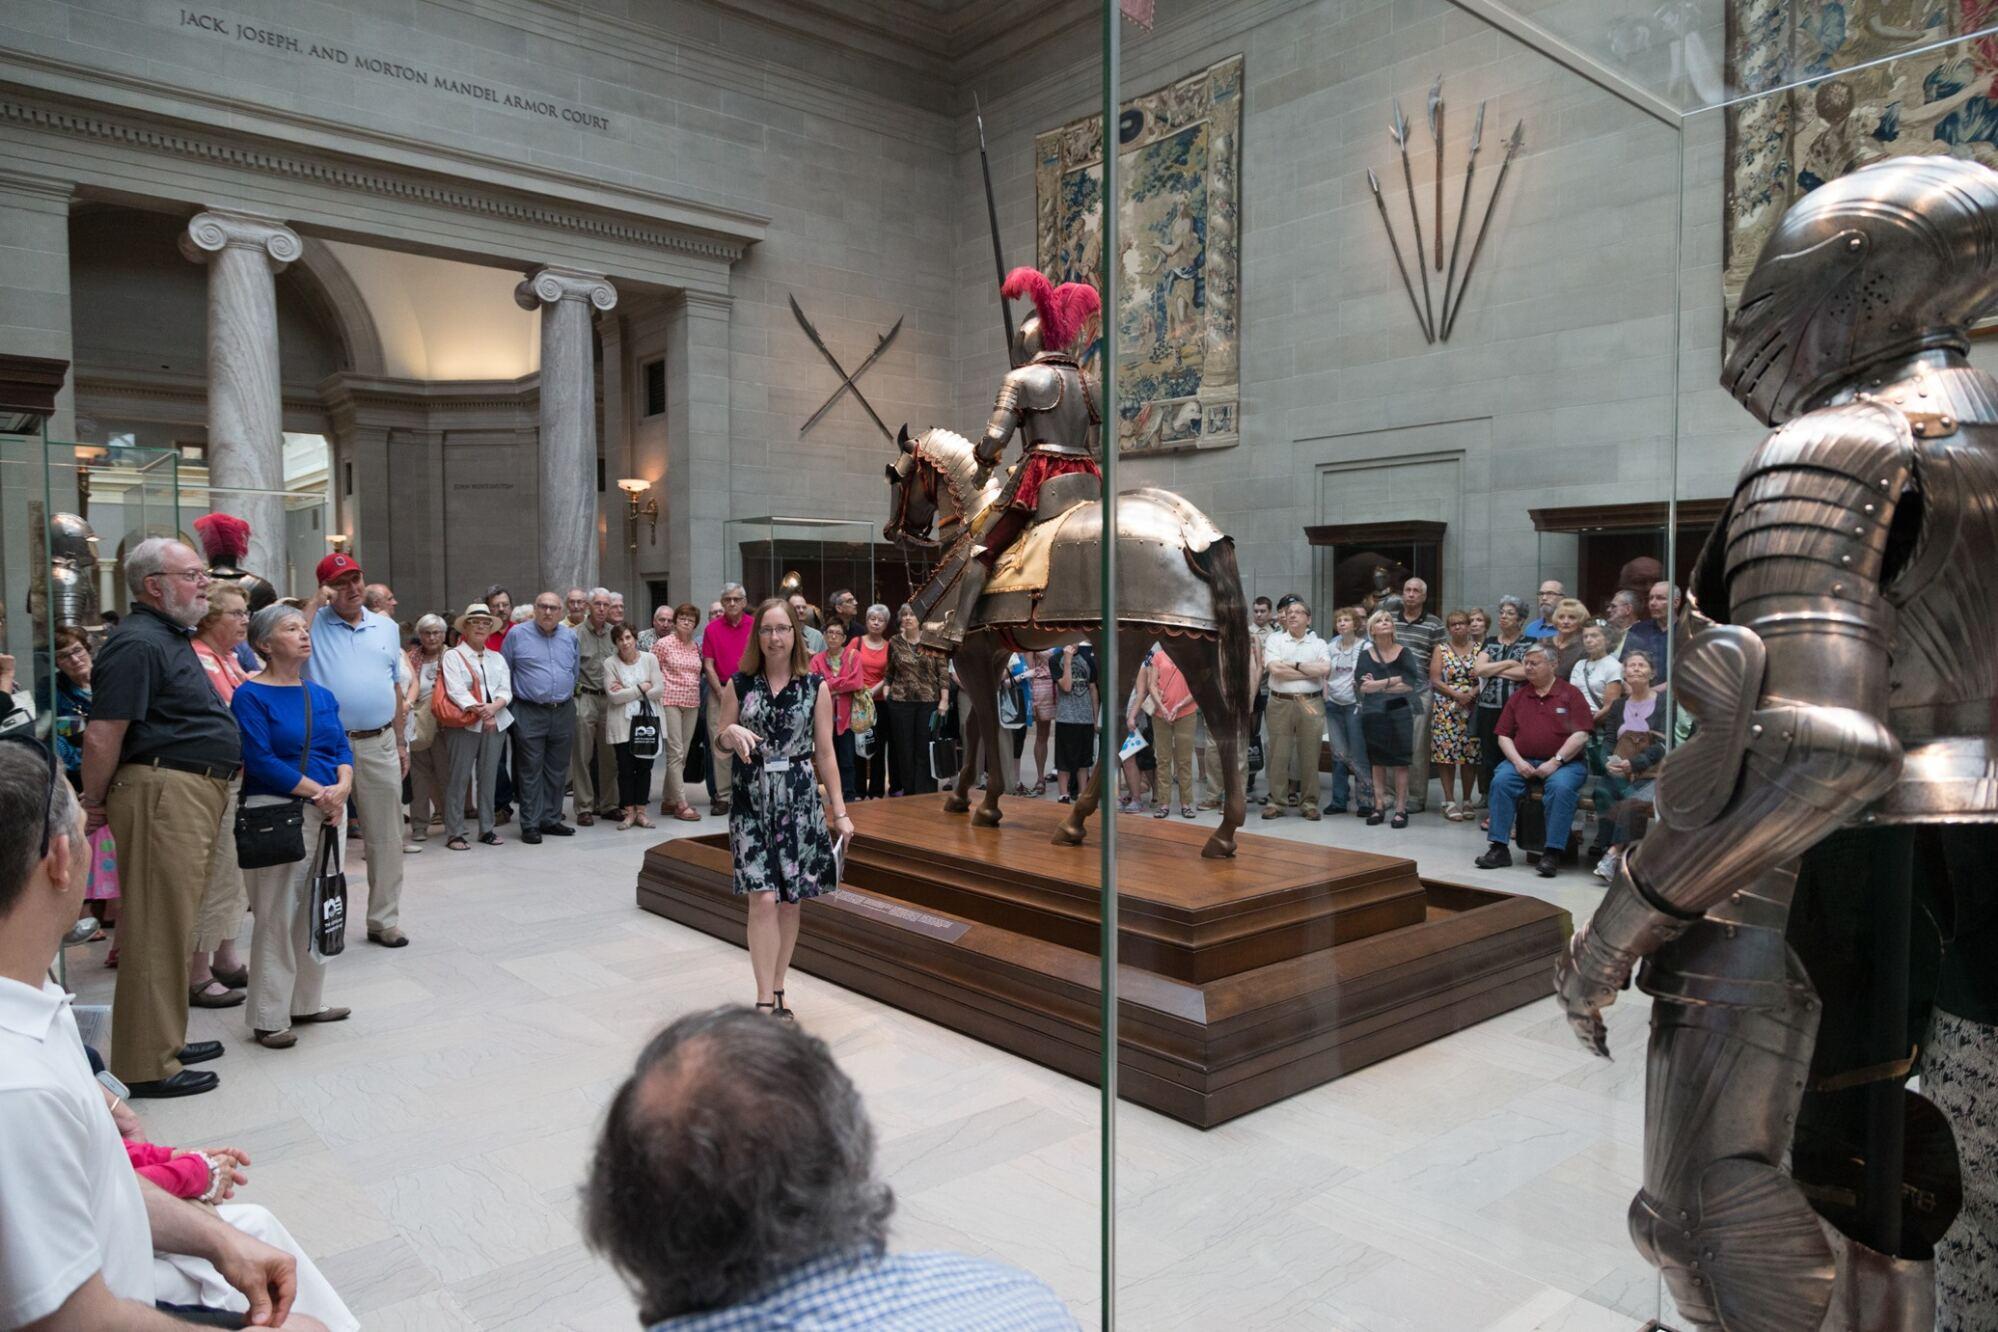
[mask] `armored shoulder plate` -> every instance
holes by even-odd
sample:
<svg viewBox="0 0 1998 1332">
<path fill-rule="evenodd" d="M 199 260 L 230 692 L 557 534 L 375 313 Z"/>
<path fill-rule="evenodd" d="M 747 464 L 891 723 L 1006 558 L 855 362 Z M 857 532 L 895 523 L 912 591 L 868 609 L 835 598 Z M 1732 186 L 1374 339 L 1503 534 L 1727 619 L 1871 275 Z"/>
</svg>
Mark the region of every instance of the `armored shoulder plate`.
<svg viewBox="0 0 1998 1332">
<path fill-rule="evenodd" d="M 1010 392 L 1013 404 L 1023 411 L 1047 413 L 1061 404 L 1069 389 L 1061 366 L 1036 361 L 1016 368 L 1007 375 L 1002 386 L 1002 394 Z"/>
</svg>

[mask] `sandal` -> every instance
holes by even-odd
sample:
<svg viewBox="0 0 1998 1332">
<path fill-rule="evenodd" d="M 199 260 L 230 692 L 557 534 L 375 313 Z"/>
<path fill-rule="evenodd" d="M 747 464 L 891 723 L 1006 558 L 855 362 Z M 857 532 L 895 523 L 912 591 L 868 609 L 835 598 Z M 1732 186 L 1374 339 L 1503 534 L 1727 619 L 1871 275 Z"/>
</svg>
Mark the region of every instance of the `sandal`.
<svg viewBox="0 0 1998 1332">
<path fill-rule="evenodd" d="M 672 811 L 673 817 L 682 821 L 700 821 L 701 815 L 689 805 L 683 803 L 676 809 Z"/>
<path fill-rule="evenodd" d="M 293 1047 L 297 1041 L 296 1033 L 289 1028 L 277 1031 L 268 1031 L 254 1028 L 254 1037 L 259 1045 L 273 1049 L 285 1049 Z"/>
<path fill-rule="evenodd" d="M 770 1010 L 773 1017 L 777 1016 L 775 1003 L 758 1001 L 754 1005 L 756 1009 L 763 1010 Z"/>
<path fill-rule="evenodd" d="M 794 1014 L 784 1002 L 785 990 L 775 989 L 772 994 L 775 1001 L 775 1015 L 787 1019 L 794 1019 Z"/>
<path fill-rule="evenodd" d="M 617 831 L 623 831 L 630 830 L 635 824 L 634 818 L 626 817 L 617 824 Z"/>
<path fill-rule="evenodd" d="M 1196 811 L 1194 807 L 1190 805 L 1182 805 L 1180 812 L 1182 818 L 1190 820 L 1196 818 Z"/>
<path fill-rule="evenodd" d="M 469 844 L 463 836 L 454 836 L 448 840 L 446 844 L 447 848 L 456 851 L 469 851 Z"/>
<path fill-rule="evenodd" d="M 1037 782 L 1031 790 L 1030 795 L 1035 798 L 1042 798 L 1045 796 L 1047 787 L 1045 780 Z"/>
<path fill-rule="evenodd" d="M 1154 819 L 1164 819 L 1170 817 L 1170 806 L 1167 804 L 1160 804 L 1153 812 Z"/>
<path fill-rule="evenodd" d="M 633 822 L 633 826 L 645 829 L 652 829 L 657 826 L 642 812 L 635 816 Z"/>
<path fill-rule="evenodd" d="M 1405 828 L 1408 824 L 1408 815 L 1404 812 L 1397 812 L 1390 821 L 1391 828 L 1400 829 Z"/>
<path fill-rule="evenodd" d="M 225 985 L 218 979 L 213 979 L 200 985 L 189 988 L 189 1003 L 192 1008 L 221 1009 L 239 1006 L 246 1002 L 246 993 L 240 989 L 233 989 Z M 211 987 L 220 987 L 220 994 L 210 993 Z"/>
<path fill-rule="evenodd" d="M 480 835 L 478 841 L 482 844 L 490 846 L 497 846 L 502 845 L 504 840 L 494 831 L 489 831 Z"/>
</svg>

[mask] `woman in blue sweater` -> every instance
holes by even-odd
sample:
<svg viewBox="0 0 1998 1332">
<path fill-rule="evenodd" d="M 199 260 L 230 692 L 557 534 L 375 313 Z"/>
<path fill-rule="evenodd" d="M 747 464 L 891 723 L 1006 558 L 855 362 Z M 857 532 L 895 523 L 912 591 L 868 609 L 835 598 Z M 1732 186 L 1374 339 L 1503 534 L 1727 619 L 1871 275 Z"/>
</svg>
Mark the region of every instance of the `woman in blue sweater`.
<svg viewBox="0 0 1998 1332">
<path fill-rule="evenodd" d="M 258 1042 L 272 1049 L 295 1045 L 294 1025 L 345 1020 L 351 1010 L 321 1005 L 324 964 L 309 948 L 312 921 L 307 901 L 321 830 L 328 822 L 339 828 L 352 785 L 353 757 L 334 695 L 322 686 L 301 680 L 300 668 L 311 652 L 309 627 L 302 611 L 279 603 L 258 612 L 251 626 L 250 642 L 269 664 L 236 688 L 231 705 L 242 734 L 243 797 L 250 806 L 303 799 L 306 857 L 298 863 L 244 871 L 255 921 L 250 962 L 248 1017 Z M 335 856 L 344 861 L 345 838 L 335 833 Z"/>
</svg>

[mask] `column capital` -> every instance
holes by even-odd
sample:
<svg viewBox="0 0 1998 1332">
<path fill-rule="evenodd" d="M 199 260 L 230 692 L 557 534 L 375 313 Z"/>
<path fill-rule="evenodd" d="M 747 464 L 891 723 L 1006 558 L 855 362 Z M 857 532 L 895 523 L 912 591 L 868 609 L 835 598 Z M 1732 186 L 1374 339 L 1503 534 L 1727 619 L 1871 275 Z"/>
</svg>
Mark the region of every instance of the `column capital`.
<svg viewBox="0 0 1998 1332">
<path fill-rule="evenodd" d="M 182 252 L 191 262 L 206 262 L 207 257 L 230 247 L 262 251 L 275 273 L 300 257 L 302 246 L 299 236 L 280 220 L 263 216 L 224 210 L 207 210 L 192 218 L 180 242 Z"/>
<path fill-rule="evenodd" d="M 0 194 L 43 199 L 66 210 L 74 198 L 77 187 L 73 181 L 10 170 L 0 170 Z"/>
<path fill-rule="evenodd" d="M 530 311 L 565 300 L 586 301 L 600 311 L 608 311 L 616 305 L 617 291 L 605 275 L 555 266 L 546 266 L 533 270 L 515 289 L 515 299 L 522 308 Z"/>
</svg>

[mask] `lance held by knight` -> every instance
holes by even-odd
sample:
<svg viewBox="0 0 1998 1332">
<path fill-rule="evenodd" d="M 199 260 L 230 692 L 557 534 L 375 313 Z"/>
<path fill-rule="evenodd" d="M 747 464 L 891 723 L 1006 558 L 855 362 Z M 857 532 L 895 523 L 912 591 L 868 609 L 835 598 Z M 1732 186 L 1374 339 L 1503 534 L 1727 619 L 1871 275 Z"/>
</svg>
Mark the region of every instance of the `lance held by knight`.
<svg viewBox="0 0 1998 1332">
<path fill-rule="evenodd" d="M 949 559 L 913 603 L 923 624 L 922 645 L 936 651 L 955 652 L 993 567 L 1008 546 L 1034 519 L 1043 485 L 1058 477 L 1080 472 L 1101 479 L 1094 450 L 1101 417 L 1073 349 L 1102 305 L 1094 287 L 1069 281 L 1056 286 L 1035 269 L 1020 266 L 1008 273 L 1000 289 L 1004 299 L 1031 298 L 1036 311 L 1017 328 L 1012 351 L 1016 367 L 1003 379 L 987 429 L 976 447 L 981 483 L 1001 461 L 1016 430 L 1022 436 L 1026 452 L 983 529 L 972 538 L 981 546 L 969 558 Z M 950 596 L 952 581 L 958 583 L 954 600 Z"/>
</svg>

